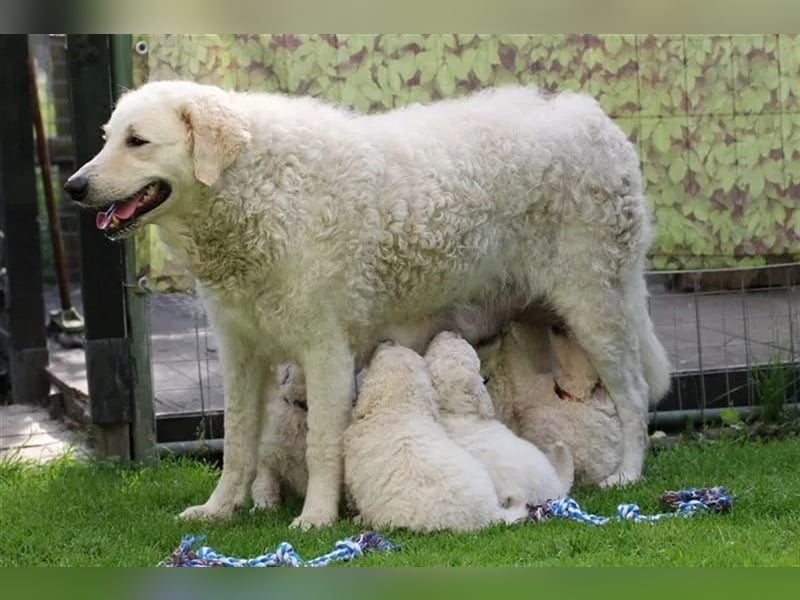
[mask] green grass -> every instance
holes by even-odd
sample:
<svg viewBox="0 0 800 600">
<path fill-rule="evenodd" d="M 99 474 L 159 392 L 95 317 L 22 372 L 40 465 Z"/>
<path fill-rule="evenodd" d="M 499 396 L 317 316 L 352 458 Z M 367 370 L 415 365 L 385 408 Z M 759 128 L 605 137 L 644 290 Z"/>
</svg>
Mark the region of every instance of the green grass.
<svg viewBox="0 0 800 600">
<path fill-rule="evenodd" d="M 777 423 L 783 419 L 785 406 L 793 378 L 792 366 L 782 361 L 780 356 L 773 356 L 766 365 L 759 366 L 753 370 L 752 377 L 755 384 L 759 407 L 759 419 L 767 423 Z"/>
<path fill-rule="evenodd" d="M 736 499 L 732 513 L 724 515 L 699 515 L 690 519 L 676 518 L 652 524 L 613 523 L 601 528 L 565 521 L 495 527 L 476 534 L 418 535 L 400 531 L 382 533 L 403 545 L 403 552 L 366 555 L 353 565 L 408 566 L 583 565 L 710 565 L 800 565 L 800 442 L 797 438 L 765 443 L 723 440 L 679 444 L 648 456 L 644 480 L 633 487 L 603 491 L 577 488 L 572 494 L 583 507 L 599 514 L 611 514 L 619 502 L 638 502 L 643 512 L 657 512 L 657 497 L 664 489 L 725 484 Z M 276 512 L 253 515 L 244 511 L 227 524 L 181 523 L 173 516 L 186 506 L 204 501 L 214 485 L 219 471 L 199 462 L 175 459 L 140 468 L 63 460 L 41 467 L 7 461 L 0 464 L 0 565 L 72 565 L 151 566 L 168 556 L 184 533 L 206 534 L 208 544 L 225 553 L 248 556 L 273 550 L 279 541 L 290 541 L 305 558 L 328 552 L 335 540 L 355 534 L 360 528 L 347 519 L 328 529 L 306 532 L 287 529 L 300 504 L 296 501 Z"/>
</svg>

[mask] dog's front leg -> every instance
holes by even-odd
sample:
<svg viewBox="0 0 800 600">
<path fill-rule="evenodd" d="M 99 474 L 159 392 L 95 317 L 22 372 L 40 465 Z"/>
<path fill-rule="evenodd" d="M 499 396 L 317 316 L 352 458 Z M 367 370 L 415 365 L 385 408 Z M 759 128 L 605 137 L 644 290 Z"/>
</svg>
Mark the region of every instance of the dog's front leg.
<svg viewBox="0 0 800 600">
<path fill-rule="evenodd" d="M 309 479 L 306 497 L 301 515 L 293 521 L 292 526 L 305 529 L 329 525 L 337 519 L 341 491 L 343 484 L 343 436 L 350 419 L 354 394 L 354 357 L 344 336 L 331 335 L 304 355 L 303 364 L 306 377 L 308 412 L 308 428 L 306 458 Z"/>
<path fill-rule="evenodd" d="M 227 331 L 219 334 L 220 357 L 223 369 L 223 381 L 225 396 L 225 426 L 223 468 L 221 476 L 214 491 L 204 504 L 187 508 L 178 517 L 185 519 L 204 519 L 225 520 L 232 516 L 234 510 L 243 504 L 255 473 L 259 436 L 259 427 L 261 423 L 266 383 L 275 379 L 275 371 L 268 362 L 262 361 L 245 339 Z"/>
</svg>

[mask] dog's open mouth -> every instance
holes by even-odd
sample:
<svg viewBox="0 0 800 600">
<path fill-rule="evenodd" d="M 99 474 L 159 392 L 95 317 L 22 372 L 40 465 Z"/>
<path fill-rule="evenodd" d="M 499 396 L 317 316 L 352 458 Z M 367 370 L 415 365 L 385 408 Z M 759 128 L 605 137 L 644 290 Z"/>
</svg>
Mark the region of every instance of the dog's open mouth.
<svg viewBox="0 0 800 600">
<path fill-rule="evenodd" d="M 98 213 L 96 217 L 96 227 L 110 237 L 119 237 L 129 232 L 134 228 L 141 217 L 161 205 L 170 196 L 171 188 L 167 183 L 162 181 L 154 181 L 138 191 L 127 199 L 113 203 L 104 211 Z"/>
</svg>

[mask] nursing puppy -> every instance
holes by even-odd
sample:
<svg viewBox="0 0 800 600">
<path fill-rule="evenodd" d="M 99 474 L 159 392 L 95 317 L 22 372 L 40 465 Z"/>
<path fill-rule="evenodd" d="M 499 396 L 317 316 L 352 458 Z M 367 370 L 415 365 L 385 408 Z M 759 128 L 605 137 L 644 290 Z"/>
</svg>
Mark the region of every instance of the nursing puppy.
<svg viewBox="0 0 800 600">
<path fill-rule="evenodd" d="M 259 444 L 259 458 L 255 480 L 252 485 L 253 511 L 276 508 L 279 504 L 286 489 L 300 497 L 305 497 L 308 484 L 308 472 L 306 461 L 308 422 L 307 391 L 303 372 L 297 364 L 287 363 L 279 367 L 279 385 L 278 394 L 268 399 L 266 424 Z M 358 390 L 367 371 L 363 368 L 356 376 L 356 386 Z M 349 508 L 354 506 L 350 496 L 345 488 L 345 499 Z"/>
<path fill-rule="evenodd" d="M 276 508 L 281 501 L 281 491 L 284 486 L 300 497 L 305 497 L 308 483 L 308 471 L 306 465 L 307 410 L 306 390 L 303 372 L 295 364 L 282 364 L 279 370 L 280 386 L 277 395 L 268 399 L 266 421 L 259 445 L 259 459 L 256 477 L 252 485 L 253 510 Z"/>
<path fill-rule="evenodd" d="M 355 418 L 345 433 L 345 482 L 364 523 L 376 527 L 398 527 L 420 532 L 444 530 L 471 531 L 499 522 L 514 522 L 528 515 L 524 507 L 516 510 L 501 508 L 491 478 L 480 462 L 448 438 L 442 426 L 437 421 L 436 396 L 423 358 L 408 348 L 382 344 L 376 352 L 361 388 L 354 414 Z"/>
<path fill-rule="evenodd" d="M 429 346 L 425 359 L 438 399 L 441 423 L 450 438 L 482 463 L 490 475 L 501 505 L 508 507 L 523 506 L 527 503 L 536 504 L 569 494 L 573 478 L 572 458 L 566 446 L 555 439 L 547 447 L 550 458 L 532 443 L 518 437 L 507 427 L 495 419 L 495 411 L 480 372 L 480 363 L 474 348 L 461 337 L 451 332 L 443 332 L 437 336 Z"/>
<path fill-rule="evenodd" d="M 520 436 L 543 448 L 562 441 L 569 449 L 574 465 L 574 483 L 602 485 L 619 466 L 623 451 L 622 427 L 614 405 L 600 382 L 597 374 L 579 344 L 565 334 L 557 333 L 545 327 L 533 327 L 513 322 L 504 335 L 478 348 L 482 374 L 487 380 L 487 386 L 499 419 Z"/>
</svg>

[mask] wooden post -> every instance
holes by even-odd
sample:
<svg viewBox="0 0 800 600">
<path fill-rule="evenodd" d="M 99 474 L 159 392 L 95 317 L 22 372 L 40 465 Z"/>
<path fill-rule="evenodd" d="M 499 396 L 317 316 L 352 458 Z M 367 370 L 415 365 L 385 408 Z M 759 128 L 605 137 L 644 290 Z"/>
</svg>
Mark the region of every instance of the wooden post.
<svg viewBox="0 0 800 600">
<path fill-rule="evenodd" d="M 131 440 L 133 457 L 137 460 L 147 461 L 155 457 L 155 446 L 156 442 L 150 345 L 149 297 L 147 291 L 138 286 L 135 261 L 137 237 L 131 237 L 125 241 L 123 250 L 124 256 L 124 273 L 126 297 L 127 332 L 130 343 L 133 381 L 133 403 Z M 111 47 L 113 94 L 115 99 L 132 86 L 132 61 L 131 57 L 132 35 L 116 34 L 111 36 Z"/>
<path fill-rule="evenodd" d="M 83 209 L 80 213 L 81 283 L 86 332 L 86 363 L 92 420 L 96 427 L 96 450 L 100 456 L 127 459 L 131 457 L 131 436 L 133 380 L 130 345 L 126 335 L 125 290 L 123 245 L 109 240 L 95 227 L 95 212 Z M 113 106 L 110 41 L 108 35 L 93 34 L 89 35 L 67 34 L 67 57 L 76 165 L 81 165 L 93 157 L 102 148 L 101 127 L 108 119 Z"/>
<path fill-rule="evenodd" d="M 0 35 L 0 139 L 0 205 L 2 205 L 7 259 L 8 305 L 8 346 L 12 403 L 44 402 L 47 397 L 49 386 L 46 370 L 48 355 L 45 327 L 41 254 L 33 148 L 31 100 L 28 79 L 28 40 L 25 34 Z"/>
</svg>

